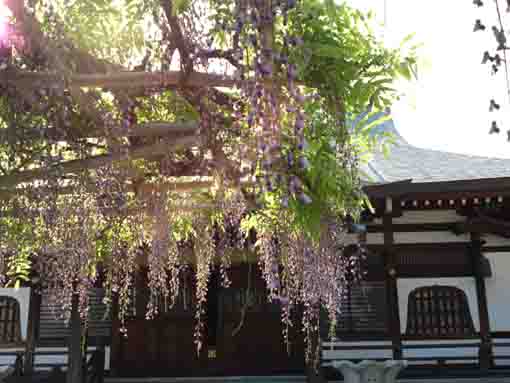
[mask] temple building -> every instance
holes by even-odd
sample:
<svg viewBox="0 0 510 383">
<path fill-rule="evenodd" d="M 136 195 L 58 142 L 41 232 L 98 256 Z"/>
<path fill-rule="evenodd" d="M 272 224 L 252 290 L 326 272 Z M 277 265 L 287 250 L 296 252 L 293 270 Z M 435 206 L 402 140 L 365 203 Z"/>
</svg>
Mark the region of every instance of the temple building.
<svg viewBox="0 0 510 383">
<path fill-rule="evenodd" d="M 379 128 L 393 132 L 396 142 L 388 157 L 378 152 L 364 169 L 367 181 L 365 190 L 375 209 L 363 215 L 364 232 L 349 234 L 348 240 L 353 243 L 362 240 L 368 249 L 366 279 L 348 290 L 334 339 L 328 339 L 328 323 L 322 322 L 321 377 L 334 381 L 339 375 L 329 367 L 333 360 L 406 359 L 410 365 L 404 374 L 415 375 L 456 371 L 460 374 L 482 374 L 502 371 L 510 365 L 510 160 L 484 158 L 423 149 L 408 144 L 388 121 Z M 102 289 L 91 290 L 88 352 L 106 344 L 105 370 L 112 376 L 136 377 L 149 376 L 182 377 L 209 376 L 303 376 L 305 371 L 303 338 L 298 327 L 291 329 L 289 348 L 282 342 L 279 306 L 267 302 L 265 286 L 256 266 L 233 265 L 231 272 L 232 286 L 226 290 L 220 287 L 219 275 L 212 274 L 208 299 L 205 346 L 198 357 L 193 342 L 194 311 L 192 289 L 183 289 L 178 305 L 150 321 L 144 319 L 147 297 L 146 276 L 142 267 L 136 277 L 133 305 L 127 324 L 129 336 L 121 337 L 118 321 L 110 319 L 102 303 Z M 24 353 L 29 342 L 35 345 L 34 369 L 46 369 L 67 363 L 67 344 L 70 332 L 63 321 L 54 319 L 58 310 L 44 294 L 37 304 L 28 287 L 17 290 L 0 288 L 0 365 L 12 364 L 18 353 Z M 246 305 L 248 295 L 252 301 Z"/>
</svg>

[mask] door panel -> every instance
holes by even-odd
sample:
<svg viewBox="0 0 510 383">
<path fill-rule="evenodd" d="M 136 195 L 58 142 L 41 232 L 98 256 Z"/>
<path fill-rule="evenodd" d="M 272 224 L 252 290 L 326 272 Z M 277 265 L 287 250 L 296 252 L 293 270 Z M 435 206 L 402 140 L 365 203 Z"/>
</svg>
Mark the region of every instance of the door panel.
<svg viewBox="0 0 510 383">
<path fill-rule="evenodd" d="M 153 320 L 145 320 L 141 315 L 135 316 L 127 322 L 128 336 L 122 340 L 117 358 L 118 374 L 124 376 L 190 376 L 265 375 L 291 373 L 298 373 L 304 371 L 303 340 L 299 330 L 300 322 L 290 332 L 291 345 L 289 354 L 283 340 L 279 306 L 267 302 L 264 283 L 258 272 L 258 267 L 254 265 L 250 274 L 245 266 L 232 268 L 229 273 L 233 284 L 227 289 L 220 288 L 218 277 L 212 277 L 208 299 L 213 299 L 216 303 L 207 305 L 206 324 L 209 334 L 204 334 L 204 346 L 199 357 L 193 340 L 194 315 L 193 294 L 192 288 L 187 290 L 187 304 L 180 304 Z M 247 308 L 243 324 L 236 335 L 232 335 L 234 329 L 238 326 L 241 319 L 241 310 L 245 303 L 248 275 L 251 275 L 250 288 L 251 303 Z M 140 302 L 147 282 L 138 277 L 137 284 L 136 307 L 145 307 L 146 302 Z M 216 331 L 212 331 L 213 325 Z"/>
</svg>

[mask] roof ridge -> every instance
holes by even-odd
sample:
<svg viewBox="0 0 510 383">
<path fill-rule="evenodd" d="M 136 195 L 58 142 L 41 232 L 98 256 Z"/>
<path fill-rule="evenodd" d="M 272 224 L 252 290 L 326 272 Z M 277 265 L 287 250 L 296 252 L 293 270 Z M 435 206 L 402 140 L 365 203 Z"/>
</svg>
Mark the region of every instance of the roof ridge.
<svg viewBox="0 0 510 383">
<path fill-rule="evenodd" d="M 449 155 L 460 156 L 476 159 L 495 160 L 508 161 L 510 164 L 510 158 L 495 157 L 491 157 L 472 154 L 454 152 L 431 148 L 427 148 L 414 145 L 406 141 L 400 146 L 405 146 L 416 149 L 421 150 L 432 152 L 441 153 Z M 396 146 L 400 143 L 396 142 L 391 144 L 391 146 Z M 390 150 L 391 152 L 391 147 Z"/>
</svg>

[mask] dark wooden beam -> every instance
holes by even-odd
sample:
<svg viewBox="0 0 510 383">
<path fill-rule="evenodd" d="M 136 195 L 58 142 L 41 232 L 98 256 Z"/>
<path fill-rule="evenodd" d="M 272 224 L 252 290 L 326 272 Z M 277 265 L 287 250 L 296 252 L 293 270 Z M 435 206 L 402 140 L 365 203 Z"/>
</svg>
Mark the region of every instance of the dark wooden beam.
<svg viewBox="0 0 510 383">
<path fill-rule="evenodd" d="M 479 330 L 481 341 L 479 352 L 479 357 L 480 367 L 483 371 L 487 372 L 492 365 L 492 355 L 491 336 L 487 297 L 485 282 L 484 278 L 477 270 L 476 264 L 478 263 L 483 255 L 481 250 L 483 242 L 481 241 L 478 233 L 471 233 L 471 256 L 473 264 L 473 269 L 476 271 L 474 276 L 475 282 L 479 315 L 480 330 Z"/>
<path fill-rule="evenodd" d="M 40 319 L 41 299 L 41 294 L 37 293 L 34 287 L 32 287 L 30 293 L 29 315 L 28 324 L 28 330 L 25 348 L 24 364 L 23 371 L 25 375 L 31 375 L 34 371 L 34 355 L 38 338 L 39 323 Z"/>
<path fill-rule="evenodd" d="M 503 177 L 499 178 L 491 178 L 467 180 L 435 182 L 414 183 L 409 180 L 394 183 L 373 185 L 368 185 L 363 188 L 370 198 L 400 197 L 407 199 L 444 199 L 467 198 L 485 196 L 506 196 L 510 195 L 510 177 Z"/>
<path fill-rule="evenodd" d="M 464 250 L 468 248 L 469 242 L 444 242 L 440 243 L 395 243 L 391 246 L 396 252 L 413 250 L 416 251 L 434 251 L 441 250 L 446 251 L 451 250 L 455 251 Z M 372 251 L 377 252 L 383 252 L 385 248 L 385 244 L 367 244 L 367 248 Z"/>
<path fill-rule="evenodd" d="M 447 231 L 453 231 L 458 223 L 459 222 L 447 222 L 443 223 L 422 223 L 400 224 L 394 224 L 392 225 L 394 233 L 403 232 L 424 232 Z M 384 233 L 384 225 L 380 224 L 371 224 L 366 226 L 368 233 Z"/>
<path fill-rule="evenodd" d="M 483 253 L 488 253 L 499 252 L 510 253 L 510 245 L 502 246 L 492 246 L 488 245 L 490 246 L 483 246 L 482 249 Z"/>
<path fill-rule="evenodd" d="M 397 264 L 396 257 L 393 246 L 394 244 L 394 240 L 392 222 L 392 209 L 393 201 L 387 199 L 385 215 L 383 216 L 384 236 L 384 250 L 386 277 L 386 287 L 388 310 L 388 319 L 389 331 L 392 342 L 393 354 L 393 359 L 397 360 L 403 358 L 400 326 L 399 307 L 398 303 L 397 276 Z"/>
<path fill-rule="evenodd" d="M 409 278 L 421 278 L 425 275 L 436 278 L 441 277 L 472 277 L 474 273 L 469 254 L 470 242 L 455 242 L 453 243 L 419 243 L 393 244 L 392 249 L 396 269 L 398 277 Z M 384 245 L 367 245 L 369 252 L 384 254 L 385 250 Z"/>
<path fill-rule="evenodd" d="M 494 234 L 506 238 L 510 238 L 510 223 L 506 214 L 502 209 L 498 210 L 493 210 L 488 213 L 488 211 L 477 207 L 472 207 L 461 210 L 463 211 L 459 212 L 467 217 L 467 221 L 457 223 L 454 228 L 454 232 L 461 233 Z"/>
</svg>

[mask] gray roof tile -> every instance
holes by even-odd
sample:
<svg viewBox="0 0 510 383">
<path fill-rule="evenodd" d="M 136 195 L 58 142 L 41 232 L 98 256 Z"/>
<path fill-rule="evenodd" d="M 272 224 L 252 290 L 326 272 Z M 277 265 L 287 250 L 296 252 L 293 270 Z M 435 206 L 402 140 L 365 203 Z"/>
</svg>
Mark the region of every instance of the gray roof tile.
<svg viewBox="0 0 510 383">
<path fill-rule="evenodd" d="M 414 183 L 493 178 L 510 177 L 510 159 L 500 159 L 458 154 L 415 147 L 406 142 L 398 133 L 392 121 L 387 121 L 376 128 L 377 131 L 391 131 L 396 137 L 396 143 L 392 146 L 388 157 L 384 156 L 383 152 L 378 151 L 374 154 L 372 159 L 363 169 L 369 178 L 369 182 L 381 183 L 401 181 L 407 179 L 412 179 Z"/>
</svg>

